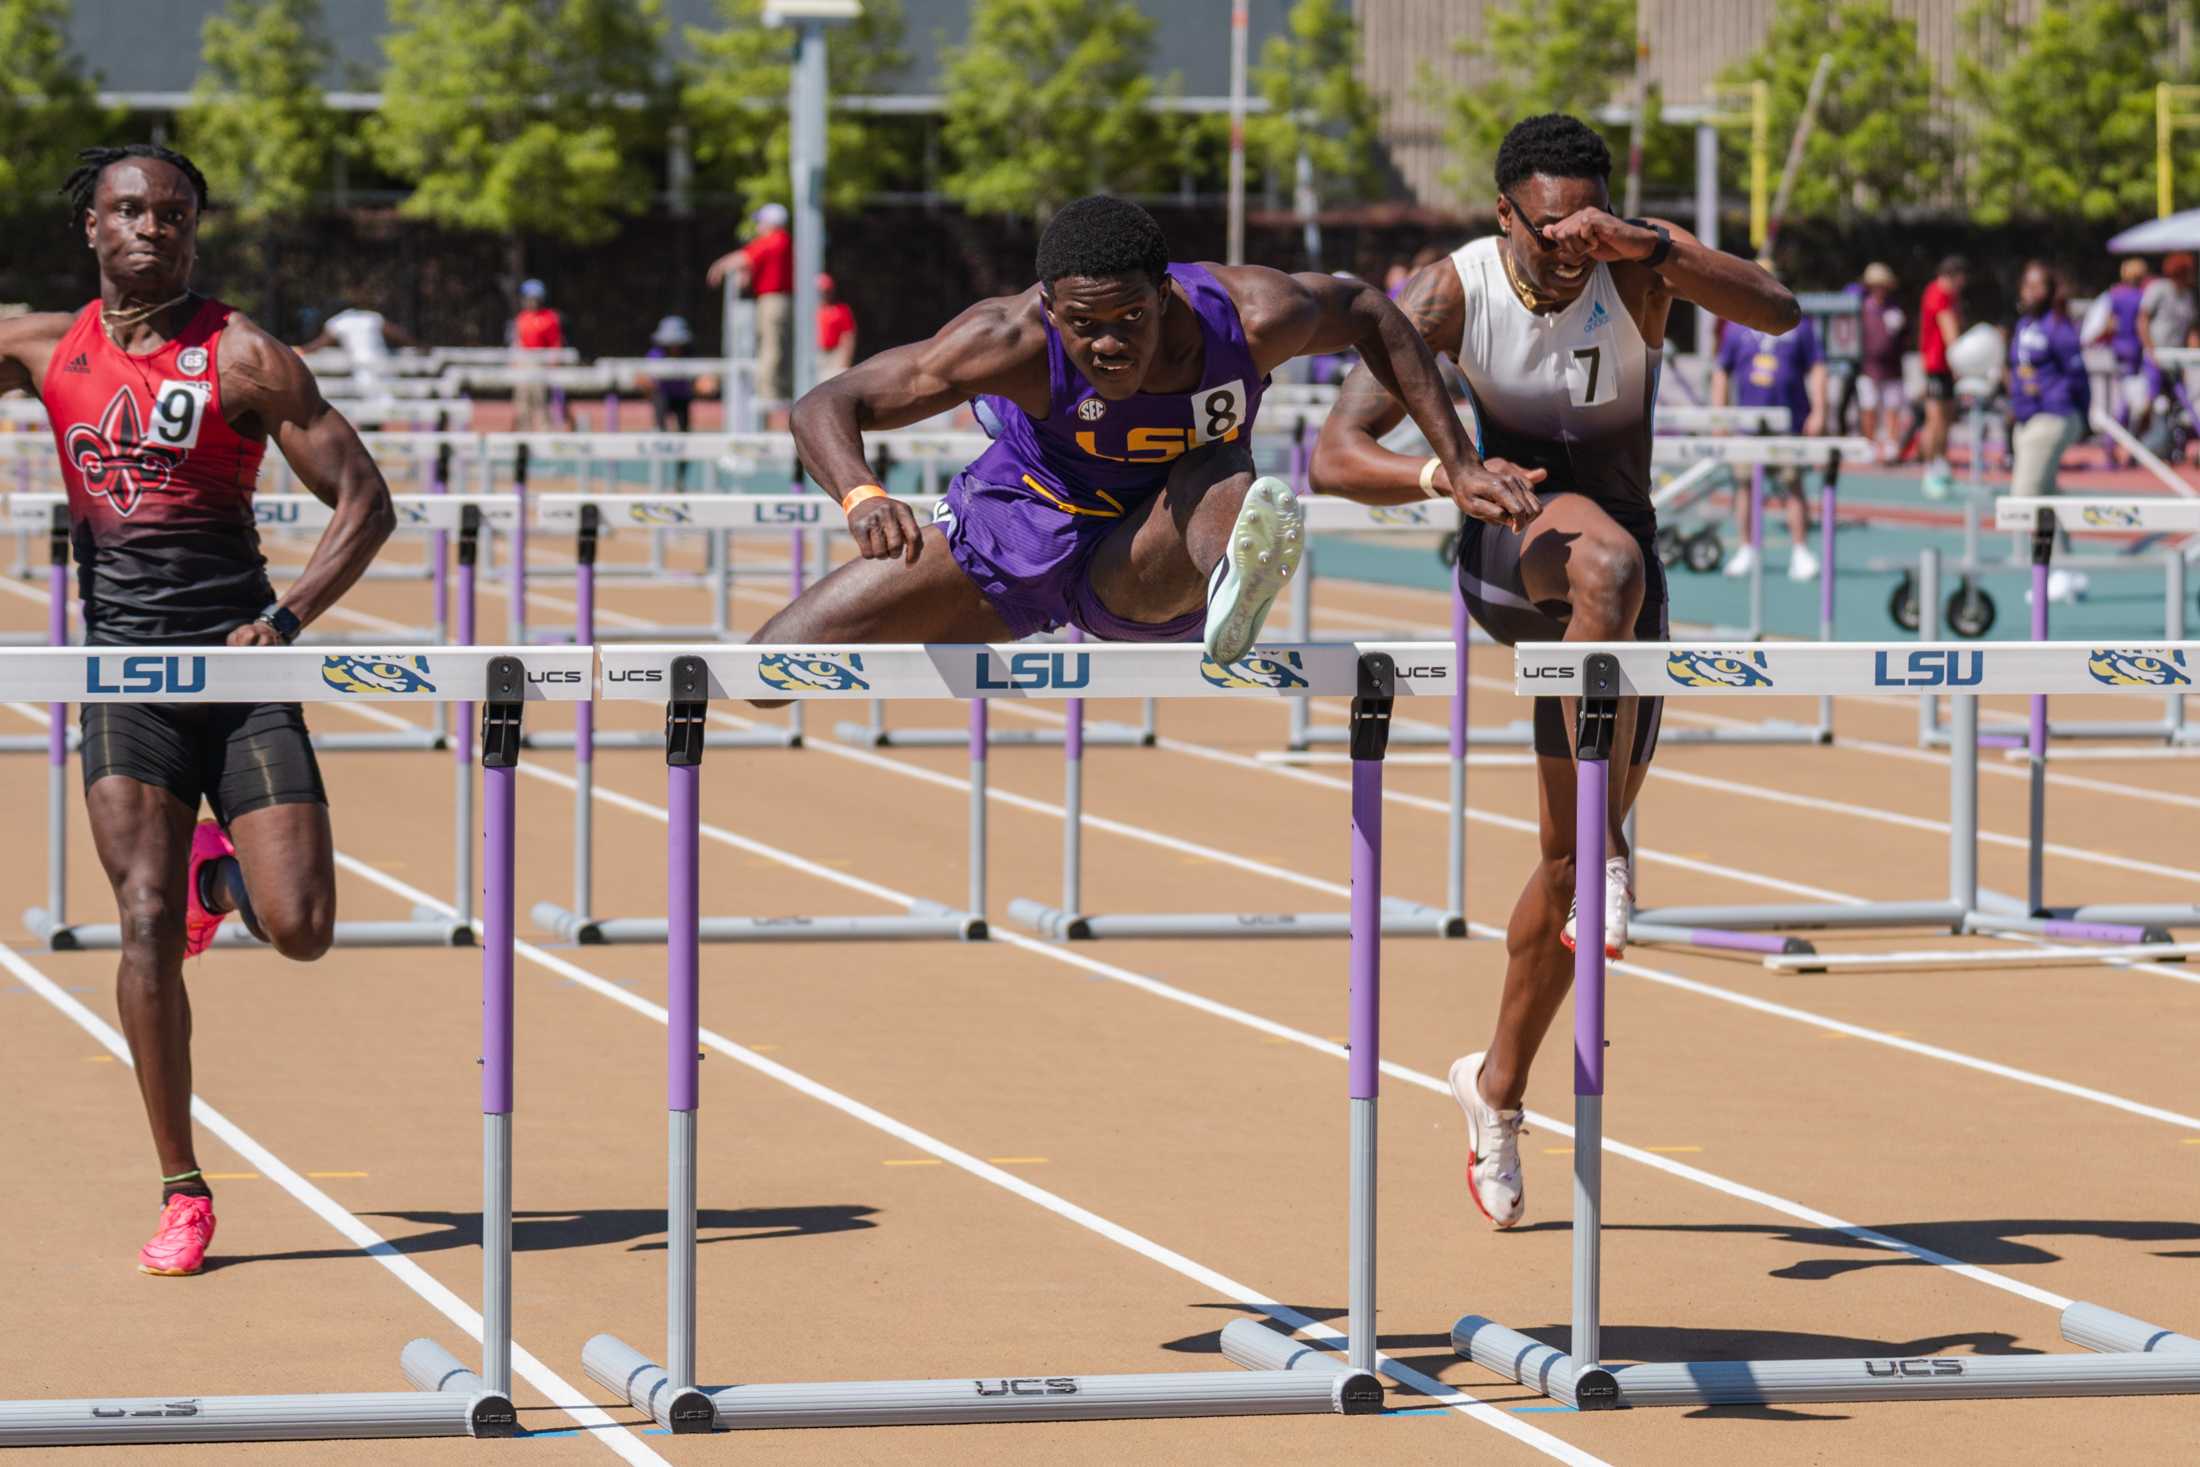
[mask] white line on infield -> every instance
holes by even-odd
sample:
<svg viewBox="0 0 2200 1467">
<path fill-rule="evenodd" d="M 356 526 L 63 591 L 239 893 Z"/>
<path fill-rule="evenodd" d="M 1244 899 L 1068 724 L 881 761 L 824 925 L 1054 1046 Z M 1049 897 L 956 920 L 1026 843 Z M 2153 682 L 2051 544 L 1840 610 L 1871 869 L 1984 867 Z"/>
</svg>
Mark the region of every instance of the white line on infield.
<svg viewBox="0 0 2200 1467">
<path fill-rule="evenodd" d="M 481 1340 L 482 1316 L 433 1276 L 194 1092 L 190 1103 L 193 1118 L 399 1280 L 477 1343 Z M 637 1467 L 670 1467 L 666 1460 L 602 1410 L 587 1404 L 587 1393 L 569 1383 L 514 1340 L 511 1359 L 516 1372 L 592 1438 Z M 5 944 L 0 944 L 0 964 L 127 1065 L 131 1062 L 127 1042 L 112 1027 Z"/>
<path fill-rule="evenodd" d="M 1255 1309 L 1309 1338 L 1343 1343 L 1344 1333 L 1159 1243 L 784 1066 L 705 1027 L 701 1032 L 702 1042 L 740 1064 L 1145 1257 L 1209 1289 Z M 1488 1425 L 1571 1467 L 1608 1467 L 1601 1459 L 1380 1352 L 1378 1369 L 1432 1401 Z M 661 1025 L 668 1022 L 667 1010 L 574 963 L 522 940 L 514 943 L 519 956 Z M 397 895 L 448 912 L 448 904 L 341 851 L 336 858 L 341 867 Z M 903 902 L 902 895 L 738 837 L 737 846 L 786 858 L 789 865 Z M 626 795 L 612 801 L 664 823 L 669 812 Z M 723 840 L 731 835 L 705 823 L 704 835 Z M 546 771 L 552 782 L 573 783 Z"/>
</svg>

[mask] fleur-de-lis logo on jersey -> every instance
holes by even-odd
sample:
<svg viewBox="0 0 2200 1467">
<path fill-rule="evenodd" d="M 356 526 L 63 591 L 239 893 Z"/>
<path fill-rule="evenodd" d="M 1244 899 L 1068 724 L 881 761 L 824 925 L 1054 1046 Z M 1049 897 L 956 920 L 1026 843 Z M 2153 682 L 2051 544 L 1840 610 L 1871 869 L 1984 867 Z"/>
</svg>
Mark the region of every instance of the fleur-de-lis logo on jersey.
<svg viewBox="0 0 2200 1467">
<path fill-rule="evenodd" d="M 176 451 L 146 443 L 136 400 L 127 386 L 119 389 L 102 414 L 97 428 L 79 422 L 66 433 L 65 447 L 68 460 L 79 471 L 88 494 L 109 499 L 121 516 L 130 516 L 146 494 L 166 487 L 181 456 Z"/>
</svg>

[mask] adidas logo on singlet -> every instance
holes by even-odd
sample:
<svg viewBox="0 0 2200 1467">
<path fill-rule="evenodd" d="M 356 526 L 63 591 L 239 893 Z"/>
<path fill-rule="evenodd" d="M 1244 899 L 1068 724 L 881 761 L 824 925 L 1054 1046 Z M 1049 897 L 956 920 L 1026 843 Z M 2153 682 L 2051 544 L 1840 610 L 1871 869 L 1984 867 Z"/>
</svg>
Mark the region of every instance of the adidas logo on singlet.
<svg viewBox="0 0 2200 1467">
<path fill-rule="evenodd" d="M 89 373 L 90 369 L 87 353 L 80 353 L 64 366 L 63 371 L 67 373 Z"/>
<path fill-rule="evenodd" d="M 1592 302 L 1592 309 L 1586 321 L 1584 335 L 1593 334 L 1603 328 L 1611 318 L 1600 300 Z"/>
</svg>

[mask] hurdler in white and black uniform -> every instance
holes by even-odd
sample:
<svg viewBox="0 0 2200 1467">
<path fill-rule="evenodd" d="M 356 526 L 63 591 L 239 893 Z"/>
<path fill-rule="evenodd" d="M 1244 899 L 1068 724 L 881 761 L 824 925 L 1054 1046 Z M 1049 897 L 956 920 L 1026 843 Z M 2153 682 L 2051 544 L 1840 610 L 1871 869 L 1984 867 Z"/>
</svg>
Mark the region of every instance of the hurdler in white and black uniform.
<svg viewBox="0 0 2200 1467">
<path fill-rule="evenodd" d="M 1473 618 L 1499 642 L 1662 640 L 1667 634 L 1666 582 L 1655 551 L 1650 471 L 1652 418 L 1667 312 L 1676 297 L 1776 335 L 1800 319 L 1794 298 L 1754 264 L 1707 249 L 1676 224 L 1621 220 L 1608 213 L 1609 150 L 1578 119 L 1552 114 L 1524 120 L 1509 132 L 1496 157 L 1498 235 L 1474 241 L 1409 280 L 1399 304 L 1435 351 L 1455 358 L 1469 386 L 1483 463 L 1462 473 L 1384 450 L 1376 440 L 1400 419 L 1386 392 L 1360 372 L 1348 379 L 1316 445 L 1311 477 L 1318 488 L 1376 504 L 1448 496 L 1467 514 L 1457 570 Z M 1575 776 L 1566 699 L 1540 698 L 1535 708 L 1540 854 L 1507 928 L 1507 977 L 1491 1043 L 1452 1065 L 1450 1084 L 1467 1120 L 1469 1196 L 1497 1227 L 1512 1227 L 1524 1214 L 1517 1137 L 1530 1064 L 1571 983 Z M 1605 947 L 1611 957 L 1623 950 L 1632 903 L 1623 826 L 1655 746 L 1661 699 L 1622 699 L 1608 775 Z"/>
</svg>

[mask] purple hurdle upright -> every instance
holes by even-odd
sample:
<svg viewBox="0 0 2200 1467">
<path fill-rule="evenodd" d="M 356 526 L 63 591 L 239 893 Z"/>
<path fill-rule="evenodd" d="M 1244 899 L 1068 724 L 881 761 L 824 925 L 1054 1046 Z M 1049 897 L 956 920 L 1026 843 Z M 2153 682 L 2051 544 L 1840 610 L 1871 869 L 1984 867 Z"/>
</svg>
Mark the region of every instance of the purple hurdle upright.
<svg viewBox="0 0 2200 1467">
<path fill-rule="evenodd" d="M 1395 670 L 1386 656 L 1368 655 L 1359 660 L 1360 690 L 1351 707 L 1351 788 L 1348 1029 L 1349 1195 L 1348 1366 L 1372 1373 L 1376 1364 L 1377 1105 L 1380 1079 L 1380 962 L 1382 931 L 1383 764 L 1395 691 Z M 1464 685 L 1463 670 L 1454 686 Z"/>
<path fill-rule="evenodd" d="M 482 1105 L 484 1129 L 483 1277 L 484 1363 L 482 1376 L 491 1391 L 508 1398 L 511 1390 L 511 1124 L 513 1105 L 513 983 L 515 928 L 515 787 L 526 673 L 516 659 L 498 658 L 490 666 L 489 700 L 483 705 L 482 752 L 484 795 L 484 878 L 482 904 Z"/>
<path fill-rule="evenodd" d="M 57 702 L 48 705 L 49 810 L 48 815 L 48 909 L 56 926 L 65 926 L 67 797 L 68 703 Z M 48 575 L 48 639 L 51 646 L 68 646 L 68 571 L 71 543 L 70 522 L 66 503 L 53 507 Z"/>
</svg>

